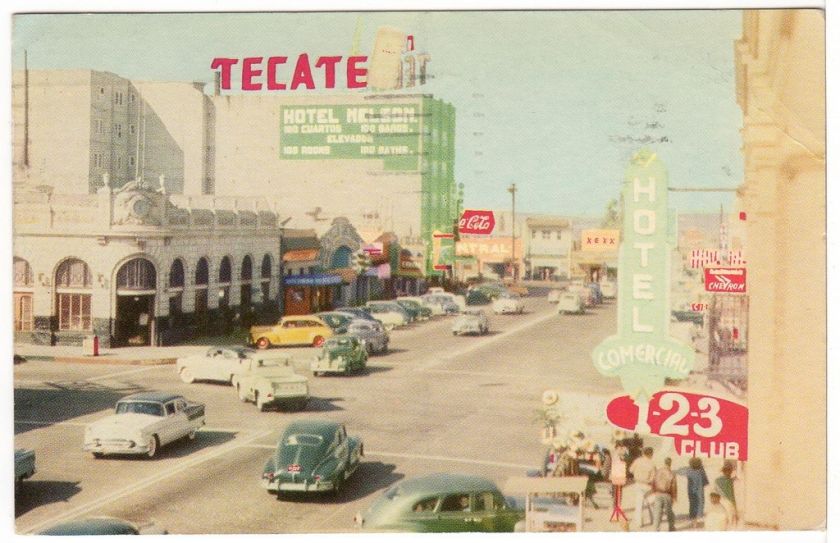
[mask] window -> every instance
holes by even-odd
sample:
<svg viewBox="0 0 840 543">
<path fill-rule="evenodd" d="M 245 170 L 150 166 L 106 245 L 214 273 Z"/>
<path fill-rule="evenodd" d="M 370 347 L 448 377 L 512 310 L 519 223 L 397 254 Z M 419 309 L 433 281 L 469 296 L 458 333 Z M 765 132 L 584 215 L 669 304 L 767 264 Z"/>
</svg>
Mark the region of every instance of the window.
<svg viewBox="0 0 840 543">
<path fill-rule="evenodd" d="M 429 513 L 434 511 L 438 501 L 438 497 L 433 497 L 429 498 L 426 498 L 416 503 L 412 508 L 412 512 L 417 513 Z"/>
<path fill-rule="evenodd" d="M 103 132 L 104 124 L 102 120 L 97 118 L 94 122 L 95 129 L 95 133 L 100 134 L 104 133 Z"/>
<path fill-rule="evenodd" d="M 483 492 L 475 496 L 473 507 L 473 511 L 487 511 L 498 510 L 502 508 L 502 501 L 492 492 Z"/>
<path fill-rule="evenodd" d="M 15 326 L 14 331 L 33 331 L 32 300 L 32 293 L 24 293 L 14 292 L 14 303 L 15 311 L 14 316 L 15 320 L 14 325 Z"/>
<path fill-rule="evenodd" d="M 142 258 L 136 258 L 127 262 L 118 270 L 117 277 L 117 290 L 154 290 L 156 287 L 156 274 L 154 266 L 150 261 Z"/>
<path fill-rule="evenodd" d="M 116 92 L 115 95 L 115 103 L 119 105 L 122 105 L 123 103 L 123 93 L 121 92 Z"/>
<path fill-rule="evenodd" d="M 252 265 L 251 257 L 247 255 L 243 258 L 240 276 L 241 280 L 240 293 L 240 307 L 245 308 L 249 308 L 251 304 Z"/>
<path fill-rule="evenodd" d="M 21 258 L 15 257 L 14 260 L 14 287 L 33 287 L 33 276 L 31 268 L 27 261 Z"/>
<path fill-rule="evenodd" d="M 129 159 L 129 166 L 133 167 L 135 164 L 135 158 L 134 156 L 130 156 Z"/>
<path fill-rule="evenodd" d="M 114 133 L 118 139 L 122 137 L 122 125 L 119 123 L 115 123 L 114 126 Z"/>
<path fill-rule="evenodd" d="M 132 93 L 131 93 L 129 95 L 129 102 L 133 103 L 134 101 L 135 103 L 136 95 Z"/>
<path fill-rule="evenodd" d="M 60 293 L 57 295 L 59 323 L 59 330 L 91 330 L 91 325 L 90 308 L 91 294 L 82 294 Z"/>
<path fill-rule="evenodd" d="M 546 240 L 550 239 L 551 235 L 551 232 L 547 230 L 543 230 L 542 233 L 542 239 Z"/>
<path fill-rule="evenodd" d="M 105 93 L 105 89 L 104 87 L 100 87 L 100 96 L 104 95 Z"/>
<path fill-rule="evenodd" d="M 268 302 L 270 293 L 270 284 L 272 272 L 271 258 L 269 254 L 265 254 L 262 260 L 261 269 L 261 285 L 262 302 L 264 303 Z"/>
<path fill-rule="evenodd" d="M 122 165 L 122 161 L 121 157 L 118 157 L 117 160 L 117 169 L 120 169 Z"/>
<path fill-rule="evenodd" d="M 229 257 L 224 256 L 221 261 L 219 271 L 219 284 L 229 284 L 231 281 L 231 262 Z"/>
<path fill-rule="evenodd" d="M 440 509 L 443 512 L 469 511 L 469 494 L 454 494 L 448 496 L 444 499 Z"/>
<path fill-rule="evenodd" d="M 175 404 L 173 403 L 167 403 L 165 407 L 166 409 L 166 414 L 169 415 L 174 415 L 176 411 Z"/>
<path fill-rule="evenodd" d="M 136 130 L 136 128 L 134 124 L 130 124 L 129 127 L 129 133 L 132 135 L 134 135 Z"/>
</svg>

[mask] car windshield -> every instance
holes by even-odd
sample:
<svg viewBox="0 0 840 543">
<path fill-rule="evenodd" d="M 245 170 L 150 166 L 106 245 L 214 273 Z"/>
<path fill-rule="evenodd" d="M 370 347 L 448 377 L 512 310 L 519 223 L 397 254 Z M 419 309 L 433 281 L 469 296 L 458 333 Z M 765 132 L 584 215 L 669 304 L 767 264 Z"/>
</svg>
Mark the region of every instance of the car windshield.
<svg viewBox="0 0 840 543">
<path fill-rule="evenodd" d="M 293 434 L 286 437 L 283 445 L 290 446 L 306 446 L 315 447 L 320 446 L 324 439 L 321 436 L 309 434 Z"/>
<path fill-rule="evenodd" d="M 163 407 L 160 403 L 152 402 L 129 401 L 127 402 L 118 402 L 116 408 L 116 414 L 135 413 L 163 417 Z"/>
</svg>

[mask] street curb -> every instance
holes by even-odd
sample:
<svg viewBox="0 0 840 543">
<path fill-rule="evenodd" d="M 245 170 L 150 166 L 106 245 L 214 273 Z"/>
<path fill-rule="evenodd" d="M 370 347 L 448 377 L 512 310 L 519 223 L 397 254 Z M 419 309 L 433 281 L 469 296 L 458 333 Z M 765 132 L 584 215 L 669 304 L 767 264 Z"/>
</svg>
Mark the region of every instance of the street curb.
<svg viewBox="0 0 840 543">
<path fill-rule="evenodd" d="M 58 356 L 53 358 L 53 362 L 64 363 L 97 364 L 110 365 L 175 365 L 177 358 L 160 358 L 138 359 L 114 358 L 99 356 L 95 357 L 91 356 L 72 357 L 70 356 Z"/>
</svg>

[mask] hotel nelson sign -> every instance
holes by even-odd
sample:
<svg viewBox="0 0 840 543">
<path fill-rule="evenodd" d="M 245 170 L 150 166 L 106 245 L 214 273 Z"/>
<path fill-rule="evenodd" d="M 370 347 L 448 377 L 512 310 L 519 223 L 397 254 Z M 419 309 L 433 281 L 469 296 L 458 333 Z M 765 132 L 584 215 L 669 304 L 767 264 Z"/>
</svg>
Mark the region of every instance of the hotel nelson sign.
<svg viewBox="0 0 840 543">
<path fill-rule="evenodd" d="M 623 190 L 623 236 L 619 249 L 618 330 L 592 351 L 593 364 L 602 375 L 619 378 L 626 395 L 614 398 L 606 408 L 608 419 L 616 426 L 643 434 L 653 433 L 675 439 L 676 453 L 683 455 L 710 456 L 746 459 L 746 407 L 722 399 L 675 390 L 662 390 L 666 379 L 685 379 L 694 365 L 694 349 L 669 336 L 670 312 L 670 265 L 673 239 L 669 222 L 667 173 L 655 154 L 642 150 L 633 159 L 627 170 Z"/>
</svg>

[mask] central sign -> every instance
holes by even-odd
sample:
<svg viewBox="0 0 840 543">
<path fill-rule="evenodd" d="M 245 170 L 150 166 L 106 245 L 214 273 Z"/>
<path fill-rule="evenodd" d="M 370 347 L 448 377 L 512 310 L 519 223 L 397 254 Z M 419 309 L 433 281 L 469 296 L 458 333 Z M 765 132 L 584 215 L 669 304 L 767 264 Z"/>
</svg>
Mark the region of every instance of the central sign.
<svg viewBox="0 0 840 543">
<path fill-rule="evenodd" d="M 676 379 L 688 377 L 694 362 L 694 349 L 670 337 L 669 333 L 670 313 L 670 266 L 671 246 L 667 195 L 668 183 L 666 170 L 653 152 L 641 151 L 633 159 L 626 172 L 623 190 L 623 238 L 619 246 L 618 333 L 605 340 L 592 351 L 592 361 L 602 375 L 619 377 L 624 389 L 645 413 L 638 418 L 640 431 L 648 432 L 646 411 L 648 399 L 663 386 L 666 378 Z"/>
</svg>

